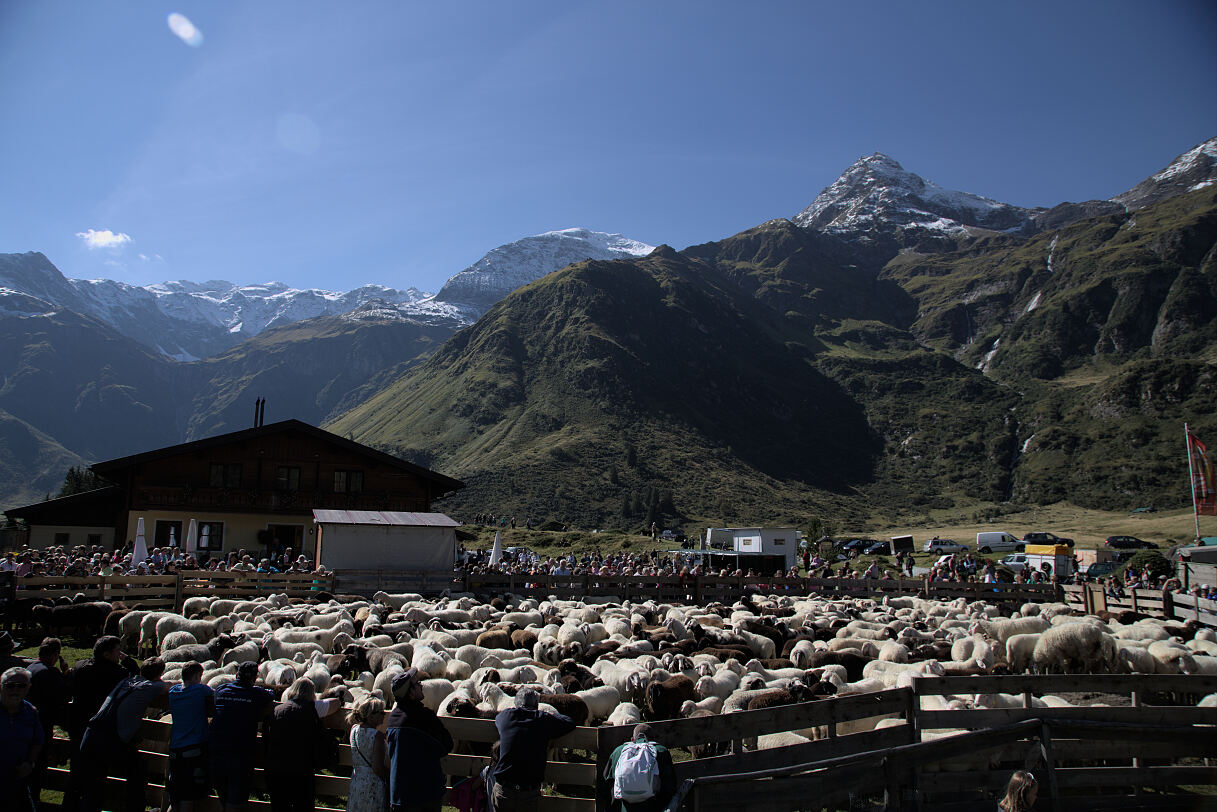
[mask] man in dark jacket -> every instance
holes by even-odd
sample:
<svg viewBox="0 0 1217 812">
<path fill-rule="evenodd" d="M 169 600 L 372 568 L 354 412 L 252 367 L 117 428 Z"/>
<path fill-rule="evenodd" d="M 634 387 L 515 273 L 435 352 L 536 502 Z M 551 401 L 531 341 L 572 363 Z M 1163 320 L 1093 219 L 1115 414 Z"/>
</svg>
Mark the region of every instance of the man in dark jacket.
<svg viewBox="0 0 1217 812">
<path fill-rule="evenodd" d="M 62 645 L 58 638 L 48 637 L 43 640 L 40 646 L 37 659 L 28 669 L 31 675 L 31 688 L 27 699 L 38 711 L 46 745 L 41 751 L 29 780 L 31 793 L 37 801 L 44 783 L 49 760 L 48 755 L 55 725 L 65 725 L 69 694 L 65 676 L 66 664 L 61 655 Z"/>
<path fill-rule="evenodd" d="M 550 714 L 538 710 L 539 696 L 534 690 L 525 688 L 517 694 L 514 708 L 502 711 L 495 717 L 500 741 L 500 756 L 491 776 L 493 780 L 492 800 L 495 812 L 535 812 L 539 807 L 547 753 L 550 740 L 562 737 L 577 727 L 572 719 L 560 714 Z"/>
<path fill-rule="evenodd" d="M 169 693 L 170 684 L 161 680 L 166 665 L 156 656 L 144 661 L 139 670 L 139 677 L 122 680 L 105 699 L 101 708 L 89 723 L 81 742 L 79 756 L 84 772 L 80 793 L 79 808 L 84 812 L 101 812 L 106 775 L 124 777 L 125 812 L 144 812 L 147 783 L 147 764 L 140 752 L 141 735 L 140 731 L 147 708 L 151 702 Z"/>
<path fill-rule="evenodd" d="M 397 705 L 386 721 L 386 757 L 389 773 L 389 802 L 391 812 L 440 812 L 446 789 L 446 780 L 440 762 L 453 748 L 453 739 L 435 713 L 422 704 L 423 693 L 420 673 L 411 667 L 393 680 L 392 689 Z"/>
<path fill-rule="evenodd" d="M 138 663 L 122 652 L 120 638 L 107 635 L 98 639 L 93 646 L 93 657 L 77 663 L 68 673 L 67 681 L 72 700 L 68 710 L 67 727 L 70 741 L 69 754 L 71 773 L 63 807 L 66 812 L 76 810 L 85 765 L 79 755 L 80 745 L 89 721 L 98 711 L 114 687 L 123 680 L 138 674 Z"/>
</svg>

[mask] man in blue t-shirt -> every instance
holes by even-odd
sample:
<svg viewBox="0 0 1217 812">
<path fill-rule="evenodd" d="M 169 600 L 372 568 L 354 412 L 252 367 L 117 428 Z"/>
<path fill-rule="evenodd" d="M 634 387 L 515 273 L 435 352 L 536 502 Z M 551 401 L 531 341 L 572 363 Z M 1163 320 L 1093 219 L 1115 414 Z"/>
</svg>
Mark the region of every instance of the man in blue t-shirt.
<svg viewBox="0 0 1217 812">
<path fill-rule="evenodd" d="M 192 812 L 195 801 L 207 797 L 209 790 L 207 748 L 209 737 L 207 719 L 215 715 L 213 690 L 200 682 L 204 667 L 199 662 L 189 662 L 182 669 L 182 682 L 169 689 L 169 708 L 172 719 L 172 729 L 169 750 L 169 770 L 167 787 L 174 812 Z"/>
<path fill-rule="evenodd" d="M 267 689 L 258 687 L 254 684 L 258 676 L 258 665 L 252 662 L 244 662 L 238 668 L 236 682 L 221 685 L 214 693 L 214 714 L 210 728 L 211 765 L 215 788 L 224 812 L 242 812 L 247 808 L 254 769 L 253 761 L 256 749 L 259 724 L 271 716 L 275 705 L 274 695 Z"/>
</svg>

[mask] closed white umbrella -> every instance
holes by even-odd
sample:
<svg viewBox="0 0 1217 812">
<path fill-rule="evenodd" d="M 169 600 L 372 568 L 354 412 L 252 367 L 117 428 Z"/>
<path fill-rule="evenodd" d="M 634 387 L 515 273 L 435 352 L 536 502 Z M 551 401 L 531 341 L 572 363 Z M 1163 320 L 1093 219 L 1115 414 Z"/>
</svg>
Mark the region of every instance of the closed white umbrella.
<svg viewBox="0 0 1217 812">
<path fill-rule="evenodd" d="M 169 542 L 170 547 L 175 548 L 179 545 L 176 538 L 176 532 L 175 528 L 171 527 L 170 529 Z"/>
<path fill-rule="evenodd" d="M 501 563 L 503 552 L 501 541 L 501 531 L 496 531 L 490 559 L 490 564 L 493 566 Z"/>
<path fill-rule="evenodd" d="M 135 542 L 132 557 L 132 564 L 136 565 L 148 558 L 148 551 L 145 534 L 145 529 L 144 518 L 140 517 L 137 522 L 137 529 Z"/>
<path fill-rule="evenodd" d="M 189 524 L 184 547 L 187 552 L 194 552 L 197 548 L 197 524 L 196 519 L 192 518 Z"/>
</svg>

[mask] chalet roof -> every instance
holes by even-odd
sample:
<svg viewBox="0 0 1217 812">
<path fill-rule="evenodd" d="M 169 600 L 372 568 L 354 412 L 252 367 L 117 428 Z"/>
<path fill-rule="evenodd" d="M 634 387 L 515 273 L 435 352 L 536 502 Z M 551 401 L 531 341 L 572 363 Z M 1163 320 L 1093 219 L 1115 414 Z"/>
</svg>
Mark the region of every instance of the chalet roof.
<svg viewBox="0 0 1217 812">
<path fill-rule="evenodd" d="M 405 526 L 457 527 L 459 523 L 442 513 L 429 513 L 373 511 L 338 510 L 332 509 L 313 509 L 314 521 L 319 524 Z"/>
<path fill-rule="evenodd" d="M 90 469 L 101 476 L 112 479 L 121 471 L 144 463 L 188 453 L 193 453 L 238 442 L 253 440 L 277 434 L 293 432 L 305 434 L 430 481 L 434 483 L 441 494 L 465 488 L 464 483 L 394 456 L 295 419 L 289 419 L 274 423 L 114 459 L 93 464 Z"/>
<path fill-rule="evenodd" d="M 3 514 L 10 519 L 20 519 L 32 524 L 44 524 L 51 523 L 68 526 L 106 526 L 114 523 L 124 507 L 122 488 L 112 485 L 62 497 L 5 509 Z"/>
</svg>

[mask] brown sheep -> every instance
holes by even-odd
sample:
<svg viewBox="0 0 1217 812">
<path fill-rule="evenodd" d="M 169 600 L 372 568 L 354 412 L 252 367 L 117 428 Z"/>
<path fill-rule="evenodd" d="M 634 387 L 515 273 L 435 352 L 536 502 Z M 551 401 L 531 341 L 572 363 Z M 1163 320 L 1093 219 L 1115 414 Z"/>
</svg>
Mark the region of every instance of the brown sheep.
<svg viewBox="0 0 1217 812">
<path fill-rule="evenodd" d="M 829 682 L 821 682 L 812 687 L 808 687 L 803 681 L 795 679 L 791 681 L 787 688 L 772 690 L 754 697 L 748 702 L 747 710 L 754 710 L 793 704 L 822 698 L 836 693 L 836 686 Z"/>
<path fill-rule="evenodd" d="M 531 651 L 536 643 L 538 638 L 536 632 L 530 629 L 521 629 L 517 628 L 511 632 L 510 638 L 511 644 L 510 648 L 515 649 L 524 649 Z"/>
<path fill-rule="evenodd" d="M 661 682 L 652 682 L 646 687 L 645 702 L 648 719 L 657 721 L 680 718 L 680 709 L 684 702 L 696 700 L 695 682 L 681 673 Z"/>
<path fill-rule="evenodd" d="M 483 632 L 475 639 L 475 644 L 481 647 L 489 649 L 495 649 L 512 650 L 511 630 L 501 627 L 496 627 Z"/>
<path fill-rule="evenodd" d="M 555 710 L 573 720 L 578 727 L 586 725 L 589 714 L 588 707 L 581 697 L 570 694 L 546 694 L 539 697 L 540 701 L 552 706 Z"/>
</svg>

